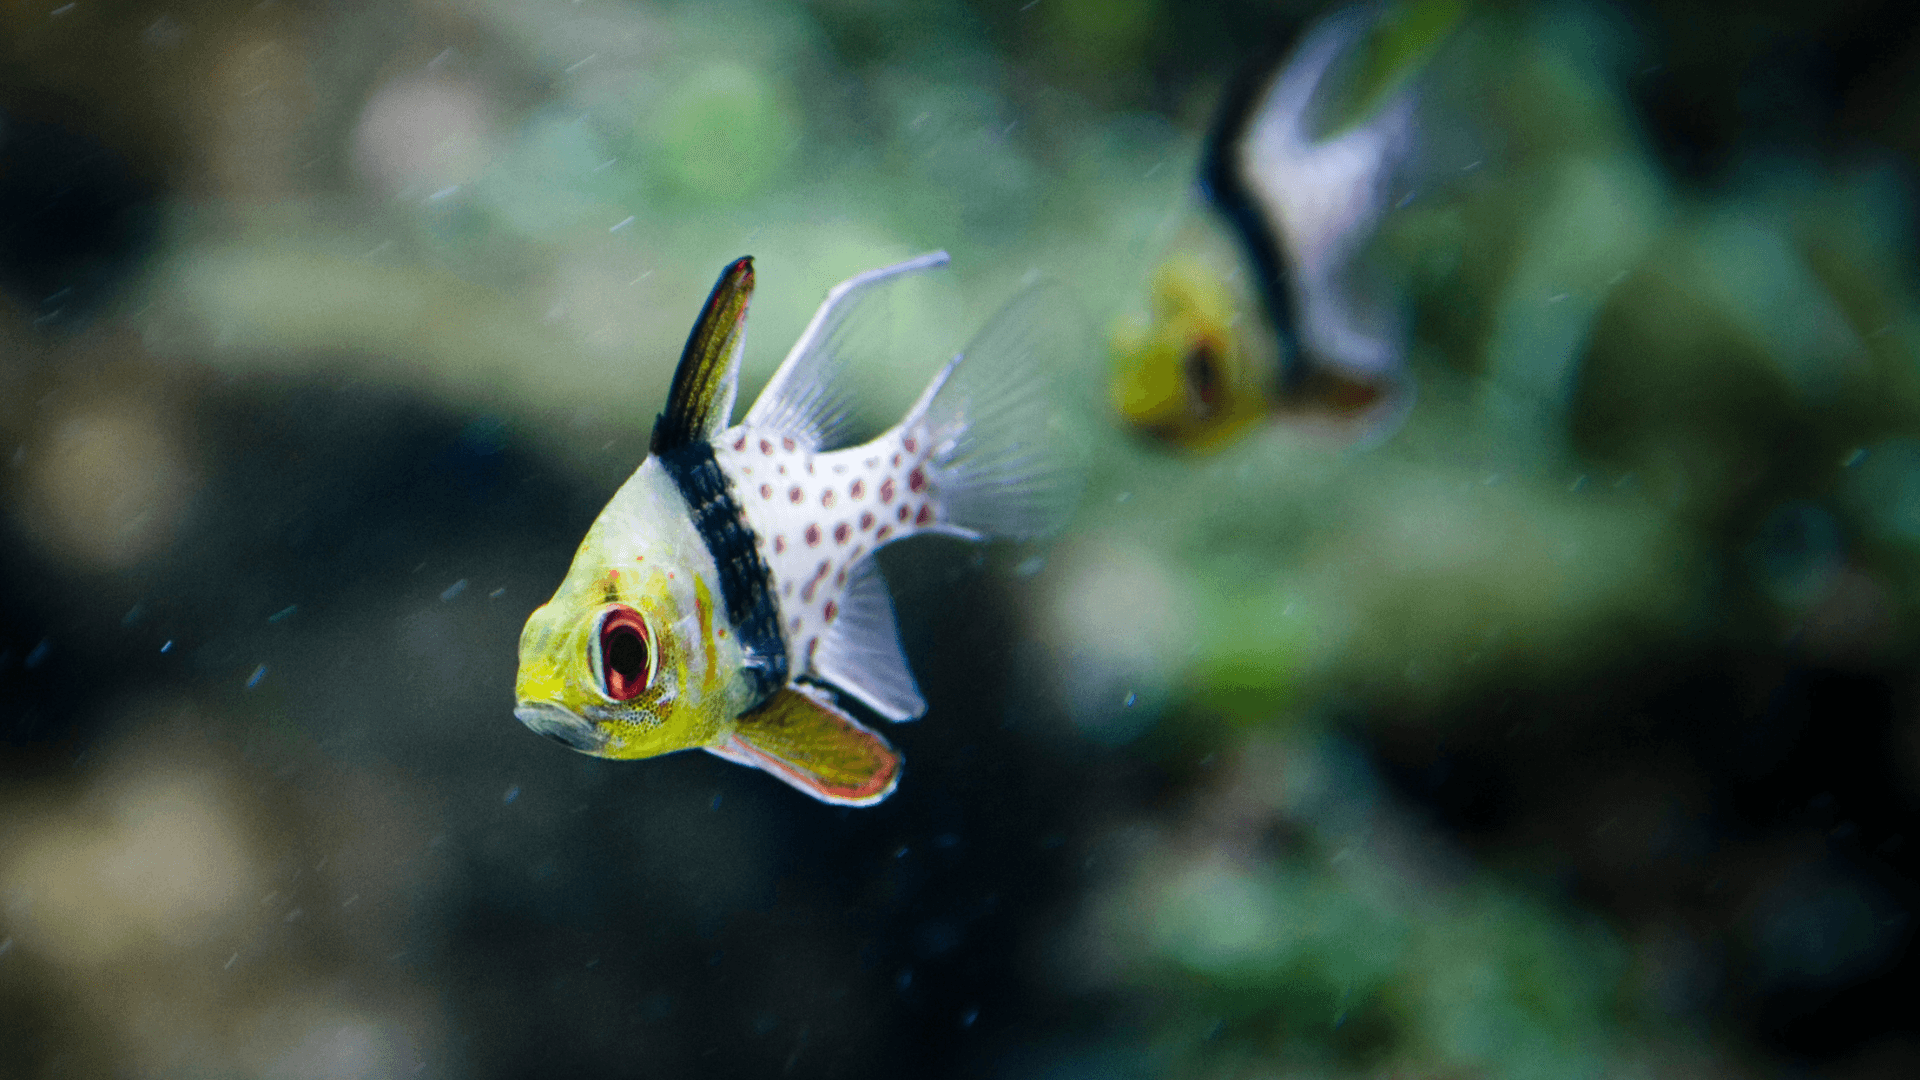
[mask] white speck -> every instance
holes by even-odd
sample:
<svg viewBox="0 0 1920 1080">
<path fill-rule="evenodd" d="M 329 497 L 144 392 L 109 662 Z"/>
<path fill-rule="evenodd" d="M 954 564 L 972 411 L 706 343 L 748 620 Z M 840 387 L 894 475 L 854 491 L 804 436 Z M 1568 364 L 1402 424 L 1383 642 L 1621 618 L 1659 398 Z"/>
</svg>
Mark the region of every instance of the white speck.
<svg viewBox="0 0 1920 1080">
<path fill-rule="evenodd" d="M 1587 484 L 1588 478 L 1584 473 L 1572 481 L 1569 487 L 1569 492 L 1578 492 Z"/>
<path fill-rule="evenodd" d="M 503 587 L 491 591 L 488 595 L 489 599 L 499 599 L 507 590 Z"/>
<path fill-rule="evenodd" d="M 169 639 L 160 647 L 160 652 L 164 654 L 170 651 L 173 645 L 173 641 Z"/>
<path fill-rule="evenodd" d="M 1556 304 L 1567 300 L 1571 294 L 1562 292 L 1549 297 L 1546 301 L 1547 305 Z"/>
<path fill-rule="evenodd" d="M 426 66 L 429 69 L 436 69 L 453 57 L 455 51 L 452 47 L 445 48 L 429 61 Z"/>
<path fill-rule="evenodd" d="M 229 970 L 237 961 L 239 957 L 237 952 L 231 955 L 229 959 L 223 967 L 223 970 Z"/>
<path fill-rule="evenodd" d="M 298 611 L 298 604 L 291 604 L 268 617 L 269 622 L 276 623 L 284 620 Z"/>
<path fill-rule="evenodd" d="M 1133 691 L 1129 691 L 1126 695 L 1123 701 L 1123 707 L 1130 708 L 1136 704 L 1137 698 L 1137 694 Z"/>
<path fill-rule="evenodd" d="M 1616 285 L 1625 280 L 1628 275 L 1628 271 L 1624 270 L 1619 270 L 1609 280 L 1609 285 Z"/>
<path fill-rule="evenodd" d="M 617 163 L 617 158 L 610 158 L 594 167 L 590 172 L 597 173 L 603 171 L 611 167 Z"/>
<path fill-rule="evenodd" d="M 1117 494 L 1115 498 L 1116 503 L 1127 503 L 1131 498 L 1133 494 L 1129 491 L 1124 491 Z"/>
<path fill-rule="evenodd" d="M 636 286 L 654 273 L 653 269 L 649 269 L 628 283 L 631 286 Z"/>
<path fill-rule="evenodd" d="M 503 804 L 511 804 L 518 798 L 521 792 L 521 788 L 517 785 L 511 785 L 506 791 L 503 797 Z"/>
<path fill-rule="evenodd" d="M 13 944 L 13 940 L 10 936 L 0 940 L 0 956 L 5 956 L 11 949 Z"/>
<path fill-rule="evenodd" d="M 283 923 L 288 924 L 292 923 L 301 917 L 304 913 L 304 909 L 296 907 L 289 912 L 283 919 Z"/>
<path fill-rule="evenodd" d="M 1862 462 L 1867 456 L 1867 451 L 1863 448 L 1856 448 L 1843 460 L 1842 467 L 1851 468 L 1856 466 Z"/>
<path fill-rule="evenodd" d="M 437 191 L 428 196 L 426 201 L 431 202 L 438 201 L 457 193 L 459 190 L 459 185 L 452 185 Z"/>
<path fill-rule="evenodd" d="M 444 602 L 453 600 L 463 593 L 468 585 L 468 579 L 459 579 L 440 594 L 440 599 Z"/>
<path fill-rule="evenodd" d="M 74 3 L 68 3 L 52 10 L 50 16 L 56 18 L 61 17 L 73 11 L 78 5 Z"/>
<path fill-rule="evenodd" d="M 1047 565 L 1045 556 L 1037 555 L 1029 558 L 1017 565 L 1014 572 L 1017 576 L 1028 577 L 1038 574 Z"/>
<path fill-rule="evenodd" d="M 617 232 L 632 224 L 636 220 L 635 216 L 630 215 L 621 221 L 613 226 L 608 231 L 611 233 Z"/>
<path fill-rule="evenodd" d="M 1142 174 L 1142 179 L 1150 178 L 1160 171 L 1162 167 L 1166 164 L 1165 160 L 1157 162 Z"/>
<path fill-rule="evenodd" d="M 24 658 L 24 666 L 29 669 L 35 668 L 45 661 L 51 649 L 50 639 L 42 639 Z"/>
<path fill-rule="evenodd" d="M 970 1028 L 978 1018 L 979 1012 L 978 1008 L 969 1008 L 962 1015 L 960 1019 L 960 1026 L 963 1028 Z"/>
<path fill-rule="evenodd" d="M 251 689 L 255 687 L 264 677 L 268 669 L 266 664 L 259 664 L 247 680 L 245 684 L 246 688 Z"/>
<path fill-rule="evenodd" d="M 1468 172 L 1476 170 L 1484 163 L 1479 159 L 1468 164 L 1462 168 L 1462 172 Z"/>
<path fill-rule="evenodd" d="M 576 71 L 590 62 L 597 58 L 597 53 L 595 54 L 590 54 L 578 61 L 570 65 L 564 69 L 564 73 L 571 73 Z"/>
<path fill-rule="evenodd" d="M 906 856 L 909 852 L 909 847 L 905 845 L 901 845 L 894 853 L 894 858 L 901 858 Z"/>
<path fill-rule="evenodd" d="M 352 906 L 360 898 L 360 894 L 354 894 L 343 901 L 342 906 L 344 908 Z"/>
</svg>

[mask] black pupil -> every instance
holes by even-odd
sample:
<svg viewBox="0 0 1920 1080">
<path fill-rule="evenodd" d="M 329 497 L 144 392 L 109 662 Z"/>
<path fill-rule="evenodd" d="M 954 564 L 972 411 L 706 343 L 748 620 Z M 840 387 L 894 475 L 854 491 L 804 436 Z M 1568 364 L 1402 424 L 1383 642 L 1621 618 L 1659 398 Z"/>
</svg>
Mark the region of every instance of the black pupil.
<svg viewBox="0 0 1920 1080">
<path fill-rule="evenodd" d="M 644 676 L 648 659 L 646 645 L 638 633 L 632 628 L 622 626 L 612 630 L 603 643 L 603 654 L 607 669 L 620 677 L 623 682 L 630 686 L 637 684 Z"/>
<path fill-rule="evenodd" d="M 1201 408 L 1200 412 L 1204 415 L 1210 414 L 1218 403 L 1220 387 L 1216 356 L 1211 343 L 1202 341 L 1196 344 L 1188 353 L 1185 359 L 1185 373 L 1190 392 Z"/>
</svg>

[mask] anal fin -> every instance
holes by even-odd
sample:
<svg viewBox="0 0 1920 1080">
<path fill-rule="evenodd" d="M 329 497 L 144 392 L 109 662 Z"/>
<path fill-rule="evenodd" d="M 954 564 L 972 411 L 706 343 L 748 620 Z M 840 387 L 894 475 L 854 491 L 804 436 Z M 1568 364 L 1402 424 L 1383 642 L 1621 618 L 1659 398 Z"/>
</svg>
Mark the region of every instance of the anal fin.
<svg viewBox="0 0 1920 1080">
<path fill-rule="evenodd" d="M 706 748 L 711 752 L 734 762 L 759 768 L 821 801 L 838 805 L 869 806 L 884 800 L 895 788 L 901 771 L 901 757 L 884 738 L 851 718 L 833 704 L 824 690 L 803 686 L 788 686 L 775 693 L 767 702 L 739 719 L 738 725 L 723 743 Z"/>
<path fill-rule="evenodd" d="M 914 720 L 925 712 L 926 706 L 902 651 L 889 592 L 875 560 L 869 555 L 853 567 L 838 617 L 822 635 L 812 661 L 813 673 L 866 704 L 887 720 L 895 722 Z"/>
</svg>

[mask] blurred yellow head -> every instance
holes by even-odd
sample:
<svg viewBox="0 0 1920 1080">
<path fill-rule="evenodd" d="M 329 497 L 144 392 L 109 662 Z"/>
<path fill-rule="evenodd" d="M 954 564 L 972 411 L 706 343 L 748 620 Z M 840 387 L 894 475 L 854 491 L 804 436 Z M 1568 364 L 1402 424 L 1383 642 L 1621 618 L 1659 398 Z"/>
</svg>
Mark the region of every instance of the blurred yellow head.
<svg viewBox="0 0 1920 1080">
<path fill-rule="evenodd" d="M 1270 345 L 1249 332 L 1259 316 L 1241 311 L 1241 301 L 1224 274 L 1199 255 L 1180 252 L 1159 266 L 1152 281 L 1149 318 L 1122 318 L 1112 330 L 1110 400 L 1124 421 L 1136 430 L 1188 450 L 1207 451 L 1219 448 L 1268 415 L 1277 366 Z"/>
</svg>

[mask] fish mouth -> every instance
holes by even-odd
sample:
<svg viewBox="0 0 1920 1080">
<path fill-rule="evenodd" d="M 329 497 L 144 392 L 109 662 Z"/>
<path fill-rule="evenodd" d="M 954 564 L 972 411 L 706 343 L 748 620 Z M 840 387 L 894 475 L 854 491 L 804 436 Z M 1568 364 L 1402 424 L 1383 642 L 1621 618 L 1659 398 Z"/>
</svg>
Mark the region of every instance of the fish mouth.
<svg viewBox="0 0 1920 1080">
<path fill-rule="evenodd" d="M 527 728 L 576 750 L 591 754 L 599 752 L 608 743 L 607 735 L 590 722 L 555 704 L 547 702 L 522 701 L 515 707 L 514 714 Z"/>
</svg>

